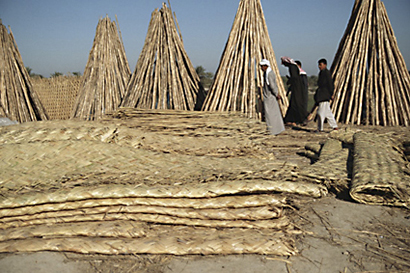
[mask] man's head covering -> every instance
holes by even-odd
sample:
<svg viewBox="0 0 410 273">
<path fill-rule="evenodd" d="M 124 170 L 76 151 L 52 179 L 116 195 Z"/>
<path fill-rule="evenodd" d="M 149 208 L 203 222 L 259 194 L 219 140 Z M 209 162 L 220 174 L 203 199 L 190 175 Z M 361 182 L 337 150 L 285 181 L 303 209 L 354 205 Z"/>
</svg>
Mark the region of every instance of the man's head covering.
<svg viewBox="0 0 410 273">
<path fill-rule="evenodd" d="M 295 60 L 295 62 L 298 66 L 299 67 L 300 75 L 307 75 L 307 73 L 302 69 L 302 65 L 301 61 L 297 60 Z"/>
<path fill-rule="evenodd" d="M 265 65 L 269 67 L 271 67 L 270 63 L 267 59 L 263 59 L 260 63 L 260 66 L 264 66 Z"/>
<path fill-rule="evenodd" d="M 281 58 L 282 64 L 292 64 L 297 65 L 295 61 L 291 58 L 286 56 L 282 57 Z"/>
<path fill-rule="evenodd" d="M 265 72 L 265 78 L 267 85 L 270 85 L 268 77 L 268 74 L 272 71 L 270 62 L 266 59 L 264 59 L 260 62 L 260 66 L 268 66 L 267 70 Z"/>
</svg>

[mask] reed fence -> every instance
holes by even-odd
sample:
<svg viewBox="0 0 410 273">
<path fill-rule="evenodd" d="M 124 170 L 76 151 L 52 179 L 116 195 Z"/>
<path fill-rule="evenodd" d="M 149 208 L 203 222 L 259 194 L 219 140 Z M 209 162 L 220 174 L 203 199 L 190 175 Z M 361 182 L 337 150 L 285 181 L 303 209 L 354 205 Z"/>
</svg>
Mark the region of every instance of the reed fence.
<svg viewBox="0 0 410 273">
<path fill-rule="evenodd" d="M 38 93 L 40 99 L 49 116 L 49 120 L 64 120 L 69 119 L 82 82 L 84 78 L 82 76 L 78 77 L 70 76 L 59 76 L 61 77 L 47 78 L 31 78 L 34 90 Z"/>
</svg>

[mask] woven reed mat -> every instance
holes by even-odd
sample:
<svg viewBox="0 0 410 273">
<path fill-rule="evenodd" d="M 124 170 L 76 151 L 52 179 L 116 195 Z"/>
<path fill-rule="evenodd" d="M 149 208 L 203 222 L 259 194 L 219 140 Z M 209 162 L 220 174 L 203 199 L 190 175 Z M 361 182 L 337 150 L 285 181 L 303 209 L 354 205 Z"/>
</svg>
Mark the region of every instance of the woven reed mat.
<svg viewBox="0 0 410 273">
<path fill-rule="evenodd" d="M 157 153 L 140 149 L 132 149 L 122 146 L 94 141 L 69 141 L 41 142 L 0 145 L 0 151 L 2 158 L 0 165 L 3 174 L 0 178 L 0 190 L 17 192 L 21 194 L 25 192 L 35 192 L 44 190 L 72 188 L 78 185 L 85 186 L 108 184 L 126 184 L 148 186 L 181 184 L 194 186 L 200 183 L 211 182 L 221 180 L 229 181 L 246 180 L 270 180 L 281 181 L 290 179 L 290 172 L 296 168 L 293 164 L 263 159 L 237 158 L 200 157 L 171 154 Z"/>
<path fill-rule="evenodd" d="M 96 140 L 104 142 L 115 143 L 124 146 L 166 153 L 171 153 L 200 156 L 204 155 L 223 158 L 232 157 L 239 157 L 275 159 L 273 153 L 266 149 L 266 142 L 274 142 L 274 137 L 263 133 L 266 129 L 264 124 L 232 114 L 220 115 L 210 113 L 199 114 L 195 112 L 186 112 L 178 111 L 174 113 L 168 112 L 143 112 L 137 117 L 123 120 L 117 119 L 108 119 L 98 122 L 70 121 L 48 122 L 40 122 L 33 126 L 29 124 L 23 124 L 19 126 L 0 130 L 0 143 L 46 142 L 64 140 Z"/>
<path fill-rule="evenodd" d="M 387 137 L 369 133 L 359 132 L 354 135 L 354 162 L 351 195 L 354 200 L 366 204 L 385 205 L 410 207 L 410 176 L 405 173 L 406 167 L 406 162 L 395 141 Z"/>
<path fill-rule="evenodd" d="M 57 234 L 45 227 L 35 227 L 26 233 L 29 238 L 22 240 L 11 240 L 0 242 L 0 252 L 24 252 L 47 251 L 64 251 L 88 254 L 162 254 L 183 255 L 200 254 L 204 255 L 227 254 L 261 254 L 287 256 L 295 254 L 294 241 L 290 233 L 268 230 L 238 229 L 221 229 L 177 226 L 151 225 L 142 236 L 137 232 L 126 233 L 121 224 L 126 222 L 116 222 L 117 227 L 113 233 L 107 233 L 105 237 L 91 237 L 91 232 L 87 237 L 67 236 L 77 234 L 68 226 L 66 231 L 64 226 L 60 226 Z M 49 236 L 42 238 L 34 238 L 30 236 L 42 234 L 43 232 Z M 18 232 L 11 236 L 19 237 Z M 66 237 L 58 237 L 62 235 Z"/>
<path fill-rule="evenodd" d="M 297 173 L 297 179 L 326 185 L 328 189 L 337 193 L 348 191 L 354 200 L 366 204 L 400 206 L 408 207 L 410 192 L 410 165 L 405 155 L 409 133 L 405 132 L 383 131 L 376 134 L 359 130 L 347 129 L 332 133 L 327 141 L 322 144 L 312 144 L 306 145 L 306 155 L 315 160 L 314 164 L 301 170 Z"/>
<path fill-rule="evenodd" d="M 89 222 L 70 223 L 69 225 L 62 223 L 64 224 L 38 225 L 7 229 L 0 233 L 0 241 L 34 238 L 38 237 L 47 238 L 67 237 L 84 236 L 94 237 L 135 238 L 146 236 L 146 230 L 148 230 L 148 225 L 143 222 L 124 221 L 118 220 L 120 221 Z"/>
<path fill-rule="evenodd" d="M 294 164 L 275 160 L 272 151 L 266 148 L 275 144 L 275 137 L 265 134 L 265 124 L 230 114 L 194 113 L 179 111 L 143 111 L 123 109 L 117 112 L 124 116 L 114 115 L 98 122 L 69 121 L 43 122 L 0 128 L 0 169 L 4 175 L 0 176 L 0 252 L 54 250 L 109 254 L 128 253 L 175 254 L 223 254 L 250 253 L 288 255 L 295 253 L 293 242 L 294 228 L 286 214 L 290 211 L 293 196 L 287 194 L 301 194 L 319 198 L 328 192 L 325 186 L 314 183 L 305 183 L 294 180 L 299 168 Z M 124 222 L 132 224 L 122 228 Z"/>
<path fill-rule="evenodd" d="M 203 199 L 177 198 L 127 198 L 105 199 L 92 199 L 80 201 L 47 204 L 31 206 L 26 206 L 8 209 L 0 209 L 0 218 L 38 214 L 44 212 L 62 211 L 88 208 L 92 208 L 100 206 L 147 206 L 171 208 L 211 209 L 226 208 L 250 208 L 267 206 L 279 208 L 288 207 L 287 197 L 268 194 L 259 194 L 257 195 L 239 195 L 219 197 Z"/>
<path fill-rule="evenodd" d="M 231 208 L 209 209 L 195 209 L 173 208 L 163 207 L 141 206 L 99 206 L 99 207 L 79 209 L 77 210 L 68 210 L 52 212 L 46 212 L 30 215 L 2 218 L 0 220 L 0 226 L 1 228 L 3 223 L 16 221 L 17 222 L 21 221 L 28 222 L 34 220 L 51 218 L 75 216 L 79 215 L 84 216 L 99 214 L 144 214 L 148 215 L 152 214 L 191 219 L 212 220 L 252 220 L 250 221 L 278 218 L 282 216 L 282 209 L 268 206 L 260 207 L 235 209 Z"/>
<path fill-rule="evenodd" d="M 122 220 L 139 221 L 153 223 L 177 225 L 194 226 L 221 228 L 237 228 L 260 229 L 271 229 L 275 230 L 288 229 L 292 229 L 288 219 L 286 216 L 276 219 L 252 221 L 246 220 L 209 220 L 182 218 L 157 214 L 152 214 L 112 213 L 110 214 L 75 215 L 66 216 L 64 217 L 28 220 L 23 222 L 17 221 L 1 223 L 1 229 L 6 229 L 10 228 L 23 227 L 31 225 L 35 225 L 59 223 L 64 223 L 68 224 L 73 222 L 90 221 L 107 221 Z"/>
<path fill-rule="evenodd" d="M 310 166 L 304 168 L 298 172 L 298 180 L 321 184 L 325 185 L 330 190 L 336 193 L 340 193 L 348 190 L 351 176 L 351 167 L 349 155 L 350 155 L 350 151 L 348 148 L 344 148 L 342 142 L 334 138 L 330 138 L 321 145 L 319 144 L 312 144 L 306 145 L 306 150 L 313 154 L 305 154 L 316 162 Z"/>
</svg>

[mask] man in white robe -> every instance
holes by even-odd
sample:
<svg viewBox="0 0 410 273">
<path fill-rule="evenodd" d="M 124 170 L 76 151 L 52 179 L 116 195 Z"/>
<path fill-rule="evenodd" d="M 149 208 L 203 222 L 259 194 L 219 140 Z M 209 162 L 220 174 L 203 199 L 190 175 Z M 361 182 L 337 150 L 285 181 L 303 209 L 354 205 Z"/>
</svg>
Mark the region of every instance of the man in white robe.
<svg viewBox="0 0 410 273">
<path fill-rule="evenodd" d="M 283 119 L 279 106 L 278 102 L 280 99 L 279 91 L 276 80 L 276 76 L 272 69 L 269 60 L 263 59 L 260 63 L 261 68 L 264 72 L 264 80 L 263 93 L 265 114 L 265 118 L 267 126 L 268 131 L 273 135 L 277 135 L 281 133 L 285 130 Z"/>
</svg>

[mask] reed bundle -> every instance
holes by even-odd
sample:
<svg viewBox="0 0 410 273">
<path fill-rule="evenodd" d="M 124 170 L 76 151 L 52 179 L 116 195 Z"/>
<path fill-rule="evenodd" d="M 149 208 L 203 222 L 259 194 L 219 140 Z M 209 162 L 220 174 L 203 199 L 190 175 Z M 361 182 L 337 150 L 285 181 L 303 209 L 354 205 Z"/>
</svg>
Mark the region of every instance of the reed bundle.
<svg viewBox="0 0 410 273">
<path fill-rule="evenodd" d="M 24 65 L 11 29 L 9 28 L 10 34 L 0 20 L 0 113 L 11 120 L 19 122 L 25 122 L 41 120 L 47 120 L 48 116 L 40 100 L 38 95 L 33 88 L 29 75 Z"/>
<path fill-rule="evenodd" d="M 341 41 L 332 66 L 332 72 L 335 84 L 335 98 L 332 107 L 336 120 L 346 124 L 394 126 L 408 126 L 410 122 L 410 76 L 402 55 L 400 51 L 384 5 L 381 0 L 356 0 L 345 34 Z"/>
<path fill-rule="evenodd" d="M 107 112 L 115 110 L 120 104 L 124 95 L 131 73 L 120 34 L 118 23 L 110 20 L 108 16 L 99 20 L 94 41 L 84 73 L 83 80 L 75 103 L 71 113 L 71 118 L 78 118 L 86 120 L 92 120 L 100 118 Z"/>
<path fill-rule="evenodd" d="M 261 119 L 263 111 L 261 102 L 262 98 L 263 76 L 258 63 L 264 58 L 271 62 L 272 68 L 277 77 L 277 82 L 279 89 L 279 93 L 283 99 L 279 103 L 282 114 L 284 115 L 288 106 L 284 86 L 280 78 L 275 56 L 264 17 L 262 6 L 259 0 L 241 0 L 234 22 L 212 85 L 203 105 L 203 110 L 208 111 L 217 111 L 221 112 L 234 111 L 244 113 L 248 118 Z"/>
<path fill-rule="evenodd" d="M 176 26 L 177 22 L 175 14 L 164 3 L 160 10 L 156 9 L 152 14 L 144 46 L 137 63 L 121 105 L 125 107 L 132 107 L 146 109 L 165 109 L 194 110 L 199 92 L 203 92 L 200 88 L 199 84 L 200 80 L 186 52 L 181 38 Z"/>
</svg>

